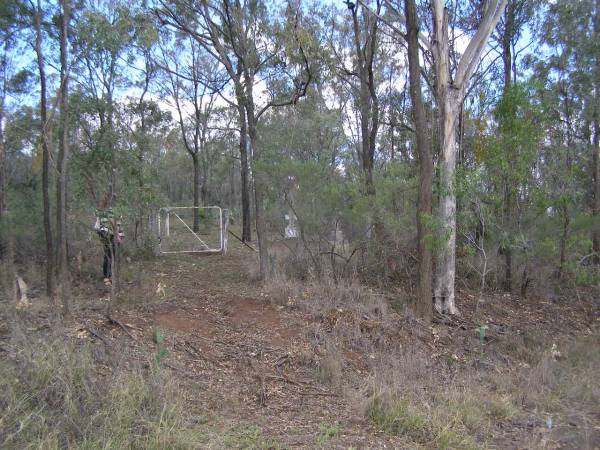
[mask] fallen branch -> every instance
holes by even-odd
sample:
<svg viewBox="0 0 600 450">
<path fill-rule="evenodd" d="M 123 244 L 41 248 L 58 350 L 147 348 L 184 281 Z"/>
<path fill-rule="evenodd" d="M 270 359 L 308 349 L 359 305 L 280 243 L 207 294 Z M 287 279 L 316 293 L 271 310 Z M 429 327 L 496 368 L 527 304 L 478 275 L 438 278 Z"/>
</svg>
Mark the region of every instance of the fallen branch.
<svg viewBox="0 0 600 450">
<path fill-rule="evenodd" d="M 227 231 L 238 240 L 247 247 L 254 251 L 255 252 L 257 252 L 257 250 L 246 242 L 244 241 L 238 236 L 230 230 L 228 229 Z"/>
<path fill-rule="evenodd" d="M 124 325 L 118 320 L 112 317 L 111 315 L 107 314 L 106 317 L 108 321 L 110 324 L 119 326 L 131 339 L 135 341 L 136 339 L 127 329 L 125 325 Z"/>
<path fill-rule="evenodd" d="M 207 361 L 217 367 L 221 367 L 220 363 L 219 363 L 213 359 L 208 357 L 202 353 L 199 349 L 190 342 L 186 340 L 182 342 L 184 344 L 179 343 L 180 346 L 183 347 L 186 352 L 191 356 L 197 358 Z"/>
<path fill-rule="evenodd" d="M 175 366 L 167 362 L 163 361 L 161 364 L 170 369 L 180 373 L 188 377 L 193 379 L 197 382 L 200 382 L 204 384 L 209 384 L 204 380 L 199 380 L 199 374 L 194 373 L 189 371 Z"/>
<path fill-rule="evenodd" d="M 105 345 L 110 347 L 110 343 L 102 336 L 96 331 L 93 328 L 89 327 L 85 327 L 84 329 L 88 332 L 89 332 L 91 336 L 103 342 Z"/>
<path fill-rule="evenodd" d="M 339 397 L 338 394 L 321 390 L 308 382 L 300 381 L 293 380 L 289 378 L 284 376 L 267 375 L 263 378 L 267 380 L 278 381 L 282 381 L 297 387 L 305 387 L 310 389 L 309 391 L 305 391 L 299 390 L 298 393 L 304 395 L 324 396 L 331 397 Z"/>
</svg>

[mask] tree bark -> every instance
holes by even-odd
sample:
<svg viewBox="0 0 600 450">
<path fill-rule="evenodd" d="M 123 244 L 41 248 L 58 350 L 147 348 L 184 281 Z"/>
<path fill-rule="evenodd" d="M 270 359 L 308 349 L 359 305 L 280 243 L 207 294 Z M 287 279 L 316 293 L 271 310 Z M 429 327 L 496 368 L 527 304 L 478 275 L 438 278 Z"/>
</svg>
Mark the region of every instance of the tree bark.
<svg viewBox="0 0 600 450">
<path fill-rule="evenodd" d="M 4 68 L 2 80 L 2 84 L 0 94 L 0 226 L 6 230 L 7 224 L 5 224 L 7 219 L 6 215 L 7 211 L 6 194 L 7 181 L 6 178 L 6 154 L 4 134 L 4 130 L 3 126 L 5 113 L 5 103 L 7 91 L 7 81 L 6 68 L 9 49 L 9 42 L 7 38 L 4 44 L 4 48 L 2 54 L 2 59 L 0 63 Z M 6 231 L 0 234 L 0 260 L 4 258 L 6 251 L 7 240 L 3 239 L 6 235 Z"/>
<path fill-rule="evenodd" d="M 457 146 L 456 126 L 466 86 L 474 70 L 492 31 L 504 10 L 507 0 L 490 0 L 481 23 L 459 61 L 454 80 L 450 78 L 448 23 L 448 12 L 442 0 L 433 0 L 433 39 L 432 46 L 436 78 L 436 90 L 440 119 L 441 147 L 439 165 L 440 204 L 438 213 L 440 223 L 445 229 L 445 241 L 442 247 L 437 261 L 434 294 L 436 310 L 442 313 L 455 314 L 459 313 L 455 303 L 456 219 L 456 204 L 455 177 Z"/>
<path fill-rule="evenodd" d="M 247 122 L 245 114 L 245 110 L 243 106 L 241 108 L 238 106 L 240 137 L 239 145 L 240 155 L 241 196 L 242 210 L 242 241 L 247 242 L 251 241 L 251 227 L 250 206 L 249 185 L 248 181 L 249 169 L 248 161 L 247 126 Z"/>
<path fill-rule="evenodd" d="M 62 10 L 60 37 L 61 84 L 60 93 L 60 136 L 57 166 L 58 173 L 57 182 L 56 231 L 57 229 L 56 267 L 57 280 L 64 311 L 68 314 L 69 306 L 70 286 L 68 268 L 67 233 L 67 163 L 69 152 L 69 97 L 68 84 L 69 80 L 68 65 L 68 36 L 71 6 L 69 0 L 61 0 Z"/>
<path fill-rule="evenodd" d="M 35 48 L 40 79 L 40 109 L 42 157 L 42 186 L 43 208 L 43 218 L 46 243 L 46 293 L 52 303 L 54 302 L 55 294 L 55 272 L 53 268 L 55 261 L 53 239 L 51 223 L 51 217 L 49 191 L 49 161 L 50 157 L 49 152 L 48 123 L 47 110 L 45 61 L 42 47 L 43 43 L 42 28 L 42 17 L 41 0 L 37 0 L 37 8 L 34 14 L 34 28 L 36 33 L 35 40 Z"/>
<path fill-rule="evenodd" d="M 193 231 L 198 233 L 199 229 L 199 214 L 200 192 L 200 167 L 198 157 L 198 153 L 191 153 L 193 164 L 193 204 L 194 208 L 193 225 Z"/>
<path fill-rule="evenodd" d="M 263 172 L 258 166 L 260 165 L 261 151 L 258 133 L 253 94 L 254 76 L 247 67 L 244 74 L 246 87 L 245 98 L 246 100 L 245 105 L 248 130 L 251 147 L 254 194 L 255 216 L 256 231 L 259 250 L 259 267 L 261 280 L 267 279 L 269 275 L 269 258 L 266 225 L 263 208 L 263 201 L 266 185 Z"/>
<path fill-rule="evenodd" d="M 419 290 L 416 309 L 424 319 L 430 320 L 432 313 L 432 254 L 428 239 L 430 235 L 427 224 L 430 220 L 432 211 L 432 196 L 433 162 L 431 151 L 431 147 L 421 89 L 421 69 L 419 59 L 419 44 L 418 40 L 419 24 L 416 7 L 415 0 L 405 0 L 405 13 L 406 19 L 410 86 L 413 120 L 415 125 L 416 143 L 419 158 L 420 180 L 416 220 L 417 224 L 418 257 L 419 263 Z"/>
<path fill-rule="evenodd" d="M 441 149 L 439 159 L 439 173 L 440 195 L 439 218 L 441 223 L 445 228 L 445 240 L 438 256 L 434 291 L 435 305 L 437 312 L 454 314 L 458 312 L 454 301 L 456 222 L 456 194 L 454 190 L 454 181 L 456 161 L 456 135 L 455 124 L 458 99 L 462 100 L 462 92 L 458 91 L 450 83 L 449 60 L 448 17 L 447 11 L 440 2 L 436 1 L 434 5 L 434 23 L 436 87 L 440 113 L 440 141 Z"/>
<path fill-rule="evenodd" d="M 202 174 L 201 179 L 200 198 L 203 206 L 207 206 L 209 201 L 208 196 L 209 190 L 208 192 L 209 170 L 209 159 L 207 154 L 208 150 L 208 146 L 203 142 L 203 154 L 204 158 L 202 158 L 201 170 Z"/>
<path fill-rule="evenodd" d="M 596 50 L 595 61 L 594 86 L 594 101 L 595 105 L 594 110 L 593 128 L 594 130 L 592 154 L 592 172 L 593 186 L 592 215 L 594 220 L 593 224 L 592 239 L 592 250 L 594 253 L 594 260 L 596 264 L 600 264 L 600 167 L 600 51 Z M 596 0 L 595 5 L 594 27 L 595 43 L 600 39 L 600 0 Z"/>
<path fill-rule="evenodd" d="M 365 178 L 365 191 L 367 195 L 375 195 L 375 190 L 373 179 L 374 156 L 376 144 L 376 140 L 379 124 L 379 105 L 375 85 L 373 66 L 377 45 L 378 18 L 368 15 L 368 20 L 366 26 L 366 35 L 363 44 L 362 39 L 361 28 L 358 22 L 357 8 L 352 9 L 352 19 L 355 49 L 357 60 L 357 69 L 359 81 L 359 102 L 361 137 L 361 159 L 362 167 Z M 381 4 L 377 1 L 377 13 L 379 13 Z"/>
<path fill-rule="evenodd" d="M 504 230 L 509 237 L 502 246 L 501 250 L 504 257 L 505 272 L 504 289 L 509 293 L 512 289 L 512 248 L 511 243 L 506 241 L 510 240 L 512 224 L 514 220 L 513 211 L 513 190 L 514 186 L 509 173 L 504 176 L 502 221 Z M 509 0 L 504 14 L 505 20 L 502 38 L 502 55 L 504 71 L 504 81 L 503 90 L 505 96 L 512 83 L 512 41 L 514 37 L 515 7 L 514 0 Z M 509 168 L 514 166 L 514 155 L 507 155 L 509 159 Z"/>
<path fill-rule="evenodd" d="M 4 136 L 3 124 L 4 114 L 4 99 L 0 99 L 0 227 L 6 227 L 5 220 L 6 222 L 6 213 L 7 209 L 6 200 L 6 169 L 5 165 L 6 157 L 5 153 Z M 0 260 L 4 258 L 5 252 L 5 241 L 4 239 L 5 231 L 0 234 Z"/>
<path fill-rule="evenodd" d="M 442 96 L 444 100 L 444 111 L 441 115 L 442 121 L 441 127 L 442 131 L 441 151 L 439 164 L 440 168 L 440 195 L 439 218 L 445 229 L 446 239 L 442 246 L 438 259 L 436 269 L 436 279 L 434 293 L 436 310 L 442 313 L 454 314 L 458 313 L 455 303 L 455 292 L 454 288 L 455 276 L 456 244 L 456 205 L 455 178 L 456 156 L 457 150 L 455 120 L 457 111 L 456 105 L 458 97 L 462 97 L 462 92 L 448 92 L 446 89 Z"/>
<path fill-rule="evenodd" d="M 564 270 L 564 266 L 566 261 L 566 247 L 567 243 L 570 220 L 568 208 L 566 204 L 564 204 L 561 209 L 562 221 L 562 233 L 560 241 L 560 258 L 558 271 L 557 276 L 557 281 L 561 283 Z"/>
</svg>

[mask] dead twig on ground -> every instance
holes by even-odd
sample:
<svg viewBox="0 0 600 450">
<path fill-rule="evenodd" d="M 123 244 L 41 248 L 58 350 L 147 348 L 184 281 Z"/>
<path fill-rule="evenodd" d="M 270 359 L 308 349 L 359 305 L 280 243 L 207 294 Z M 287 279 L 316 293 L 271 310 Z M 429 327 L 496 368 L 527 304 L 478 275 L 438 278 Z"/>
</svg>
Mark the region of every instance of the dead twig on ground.
<svg viewBox="0 0 600 450">
<path fill-rule="evenodd" d="M 93 337 L 99 340 L 107 346 L 109 347 L 111 346 L 109 342 L 94 329 L 86 326 L 84 329 L 86 331 Z"/>
<path fill-rule="evenodd" d="M 184 339 L 183 343 L 178 343 L 178 345 L 184 349 L 190 356 L 204 360 L 212 364 L 217 367 L 223 367 L 219 362 L 214 360 L 214 359 L 207 356 L 194 345 L 190 342 Z"/>
<path fill-rule="evenodd" d="M 123 323 L 122 323 L 117 319 L 116 319 L 109 314 L 105 316 L 108 321 L 109 324 L 118 326 L 119 327 L 133 340 L 137 340 L 129 331 Z"/>
</svg>

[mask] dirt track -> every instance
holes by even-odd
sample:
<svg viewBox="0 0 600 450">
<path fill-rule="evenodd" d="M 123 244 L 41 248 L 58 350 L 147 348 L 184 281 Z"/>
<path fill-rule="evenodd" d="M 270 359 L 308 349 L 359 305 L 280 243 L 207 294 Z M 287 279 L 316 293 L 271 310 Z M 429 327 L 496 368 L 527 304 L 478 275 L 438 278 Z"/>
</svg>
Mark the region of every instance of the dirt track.
<svg viewBox="0 0 600 450">
<path fill-rule="evenodd" d="M 136 294 L 149 300 L 136 306 L 119 305 L 110 316 L 117 321 L 110 324 L 101 316 L 83 318 L 83 328 L 91 328 L 109 342 L 118 342 L 132 359 L 150 364 L 156 351 L 153 334 L 158 328 L 164 336 L 168 353 L 162 364 L 176 378 L 192 409 L 202 411 L 211 428 L 226 435 L 223 446 L 253 447 L 342 448 L 403 448 L 402 439 L 380 433 L 337 391 L 315 380 L 315 351 L 310 338 L 311 316 L 296 309 L 273 305 L 246 274 L 248 257 L 241 248 L 224 257 L 192 255 L 162 258 L 146 270 L 159 274 L 151 284 L 139 286 Z M 164 295 L 155 293 L 158 282 L 164 287 Z M 136 287 L 125 284 L 125 290 L 135 291 Z M 246 437 L 247 430 L 252 430 L 252 438 Z"/>
</svg>

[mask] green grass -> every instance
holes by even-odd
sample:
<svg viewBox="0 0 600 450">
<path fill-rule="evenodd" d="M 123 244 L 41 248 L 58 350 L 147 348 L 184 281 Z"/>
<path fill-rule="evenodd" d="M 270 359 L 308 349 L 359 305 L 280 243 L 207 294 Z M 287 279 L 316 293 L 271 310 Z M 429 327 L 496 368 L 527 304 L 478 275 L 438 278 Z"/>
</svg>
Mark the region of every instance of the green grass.
<svg viewBox="0 0 600 450">
<path fill-rule="evenodd" d="M 253 450 L 278 450 L 284 448 L 279 443 L 272 439 L 264 436 L 261 428 L 255 424 L 242 423 L 230 427 L 218 435 L 212 438 L 213 448 Z"/>
<path fill-rule="evenodd" d="M 441 449 L 470 449 L 479 448 L 472 437 L 472 432 L 479 427 L 479 421 L 482 411 L 473 409 L 473 405 L 463 399 L 441 398 L 433 403 L 421 403 L 409 398 L 402 398 L 401 392 L 383 391 L 372 396 L 367 405 L 366 415 L 383 431 L 390 434 L 404 436 L 416 443 Z"/>
<path fill-rule="evenodd" d="M 321 423 L 319 433 L 317 439 L 317 443 L 321 446 L 325 445 L 331 440 L 337 438 L 341 435 L 343 430 L 341 425 L 338 423 L 328 424 L 330 423 Z"/>
<path fill-rule="evenodd" d="M 106 368 L 96 367 L 87 346 L 80 347 L 67 343 L 58 341 L 51 344 L 29 344 L 23 347 L 19 357 L 16 361 L 0 360 L 0 448 L 53 449 L 63 448 L 78 449 L 187 449 L 197 447 L 203 439 L 203 433 L 191 427 L 181 404 L 176 399 L 167 380 L 158 372 L 145 374 L 140 370 L 123 370 L 116 368 L 107 372 Z"/>
<path fill-rule="evenodd" d="M 394 395 L 386 395 L 382 393 L 376 395 L 371 399 L 367 408 L 367 416 L 382 430 L 395 435 L 406 435 L 416 440 L 424 440 L 428 432 L 427 430 L 428 422 L 426 416 L 411 405 L 411 403 L 407 400 L 399 398 Z"/>
</svg>

